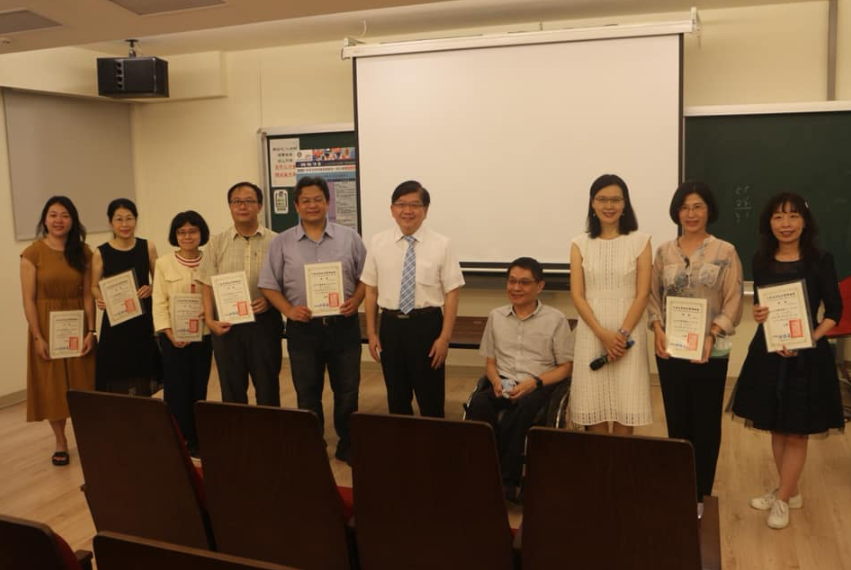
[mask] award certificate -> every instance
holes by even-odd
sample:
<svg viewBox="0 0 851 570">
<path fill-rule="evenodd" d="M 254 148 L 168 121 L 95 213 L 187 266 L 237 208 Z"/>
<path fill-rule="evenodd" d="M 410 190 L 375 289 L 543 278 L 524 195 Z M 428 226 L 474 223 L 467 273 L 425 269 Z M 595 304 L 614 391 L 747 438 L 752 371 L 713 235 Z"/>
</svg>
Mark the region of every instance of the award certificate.
<svg viewBox="0 0 851 570">
<path fill-rule="evenodd" d="M 85 316 L 83 310 L 70 310 L 68 311 L 51 311 L 49 315 L 49 354 L 51 359 L 78 357 L 81 355 L 83 341 L 85 334 Z"/>
<path fill-rule="evenodd" d="M 341 306 L 344 301 L 344 289 L 342 263 L 338 262 L 319 263 L 305 264 L 305 283 L 307 299 L 307 305 L 311 312 L 313 317 L 339 315 Z"/>
<path fill-rule="evenodd" d="M 203 340 L 203 329 L 200 316 L 203 311 L 202 295 L 194 293 L 184 293 L 171 295 L 171 317 L 172 333 L 176 341 L 185 342 L 197 342 Z"/>
<path fill-rule="evenodd" d="M 789 350 L 813 348 L 815 344 L 812 337 L 812 327 L 809 316 L 809 308 L 803 280 L 757 288 L 759 299 L 759 305 L 768 307 L 769 313 L 767 319 L 763 324 L 767 349 L 770 353 L 782 350 L 784 346 Z"/>
<path fill-rule="evenodd" d="M 703 355 L 707 315 L 707 300 L 700 298 L 691 298 L 668 296 L 666 300 L 666 319 L 665 332 L 667 339 L 667 352 L 674 358 L 693 360 L 701 360 Z"/>
<path fill-rule="evenodd" d="M 138 289 L 134 273 L 131 269 L 113 276 L 101 279 L 99 286 L 111 327 L 143 315 L 143 308 L 137 294 Z"/>
<path fill-rule="evenodd" d="M 219 321 L 235 324 L 240 324 L 256 321 L 251 306 L 251 300 L 245 271 L 224 274 L 214 275 L 211 279 Z"/>
</svg>

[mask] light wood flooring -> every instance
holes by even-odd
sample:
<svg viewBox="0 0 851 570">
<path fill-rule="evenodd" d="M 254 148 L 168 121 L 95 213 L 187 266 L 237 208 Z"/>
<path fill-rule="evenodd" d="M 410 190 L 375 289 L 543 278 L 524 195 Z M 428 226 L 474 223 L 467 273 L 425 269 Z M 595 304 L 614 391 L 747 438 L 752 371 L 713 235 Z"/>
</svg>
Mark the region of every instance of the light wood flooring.
<svg viewBox="0 0 851 570">
<path fill-rule="evenodd" d="M 714 493 L 720 499 L 723 567 L 727 570 L 775 570 L 779 569 L 826 570 L 851 569 L 851 442 L 848 433 L 810 442 L 808 461 L 801 484 L 805 509 L 792 511 L 790 527 L 781 531 L 770 530 L 765 523 L 765 513 L 752 510 L 748 505 L 749 498 L 773 487 L 776 483 L 768 435 L 750 430 L 725 418 L 723 442 Z M 25 423 L 25 403 L 0 410 L 0 513 L 44 522 L 67 539 L 73 548 L 90 549 L 95 530 L 80 489 L 83 479 L 70 424 L 68 430 L 72 448 L 71 465 L 66 468 L 53 467 L 49 460 L 53 447 L 53 438 L 47 423 Z M 482 368 L 450 367 L 447 372 L 447 418 L 461 418 L 461 406 L 481 373 Z M 380 370 L 375 364 L 364 364 L 359 409 L 369 412 L 386 412 L 385 392 Z M 351 484 L 351 473 L 348 466 L 332 458 L 336 439 L 331 422 L 332 403 L 330 390 L 325 391 L 326 426 L 330 463 L 339 484 Z M 656 422 L 636 431 L 642 435 L 665 436 L 664 414 L 658 385 L 653 386 L 653 399 Z M 286 362 L 281 377 L 282 401 L 285 406 L 295 406 L 295 399 Z M 210 382 L 209 399 L 221 399 L 215 370 Z M 516 526 L 522 515 L 519 507 L 509 505 L 512 525 Z M 454 505 L 446 505 L 447 516 L 458 516 Z"/>
</svg>

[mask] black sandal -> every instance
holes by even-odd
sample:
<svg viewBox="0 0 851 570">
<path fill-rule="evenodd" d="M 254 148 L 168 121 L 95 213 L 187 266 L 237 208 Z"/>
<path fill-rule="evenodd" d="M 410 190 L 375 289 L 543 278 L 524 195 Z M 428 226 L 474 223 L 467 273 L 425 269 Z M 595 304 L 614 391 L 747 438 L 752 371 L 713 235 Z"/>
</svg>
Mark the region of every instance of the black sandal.
<svg viewBox="0 0 851 570">
<path fill-rule="evenodd" d="M 67 466 L 70 461 L 70 457 L 68 452 L 62 451 L 56 451 L 52 456 L 51 461 L 54 466 Z"/>
</svg>

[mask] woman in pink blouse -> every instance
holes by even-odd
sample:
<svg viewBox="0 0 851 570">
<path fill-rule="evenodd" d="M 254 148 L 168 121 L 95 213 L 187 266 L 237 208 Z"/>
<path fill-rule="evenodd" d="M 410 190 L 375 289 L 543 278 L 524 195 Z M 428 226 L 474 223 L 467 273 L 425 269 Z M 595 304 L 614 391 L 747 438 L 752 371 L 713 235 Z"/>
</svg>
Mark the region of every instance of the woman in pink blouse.
<svg viewBox="0 0 851 570">
<path fill-rule="evenodd" d="M 693 444 L 695 452 L 698 501 L 711 494 L 721 442 L 721 420 L 730 346 L 729 336 L 733 335 L 742 315 L 742 265 L 733 245 L 710 234 L 706 227 L 718 219 L 718 210 L 712 190 L 702 182 L 686 181 L 676 190 L 670 205 L 670 217 L 678 227 L 679 237 L 662 244 L 657 250 L 652 270 L 648 317 L 649 325 L 655 334 L 655 350 L 662 391 L 669 437 L 685 439 Z M 674 358 L 667 351 L 665 306 L 668 296 L 706 299 L 708 313 L 702 358 L 692 361 Z"/>
</svg>

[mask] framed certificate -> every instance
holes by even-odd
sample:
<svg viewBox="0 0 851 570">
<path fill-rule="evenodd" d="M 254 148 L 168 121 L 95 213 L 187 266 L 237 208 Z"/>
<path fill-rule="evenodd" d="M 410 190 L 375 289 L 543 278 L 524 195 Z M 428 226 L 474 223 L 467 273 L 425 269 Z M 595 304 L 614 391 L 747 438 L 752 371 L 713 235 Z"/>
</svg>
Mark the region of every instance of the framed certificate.
<svg viewBox="0 0 851 570">
<path fill-rule="evenodd" d="M 202 295 L 194 293 L 172 294 L 170 308 L 172 331 L 175 340 L 183 342 L 197 342 L 203 339 L 203 328 L 200 316 L 203 311 Z"/>
<path fill-rule="evenodd" d="M 131 270 L 109 277 L 101 279 L 99 286 L 111 327 L 143 315 L 143 308 L 137 294 L 138 289 L 134 272 Z"/>
<path fill-rule="evenodd" d="M 805 282 L 803 279 L 787 283 L 757 288 L 760 306 L 768 307 L 769 311 L 767 319 L 763 324 L 767 349 L 770 353 L 783 350 L 784 345 L 787 350 L 807 349 L 814 347 L 812 324 L 810 320 L 809 305 L 806 293 Z"/>
<path fill-rule="evenodd" d="M 251 306 L 251 299 L 246 276 L 244 271 L 230 273 L 213 276 L 211 280 L 218 314 L 219 321 L 235 324 L 240 324 L 256 321 Z"/>
<path fill-rule="evenodd" d="M 85 333 L 85 316 L 83 310 L 70 310 L 68 311 L 51 311 L 49 315 L 49 354 L 51 359 L 80 357 Z"/>
<path fill-rule="evenodd" d="M 707 300 L 700 298 L 691 298 L 666 296 L 666 319 L 665 332 L 667 340 L 667 351 L 672 357 L 691 360 L 701 360 L 703 355 L 707 316 Z"/>
<path fill-rule="evenodd" d="M 308 307 L 311 311 L 313 317 L 339 315 L 341 306 L 344 301 L 344 289 L 342 263 L 338 261 L 336 262 L 304 264 L 305 282 Z"/>
</svg>

